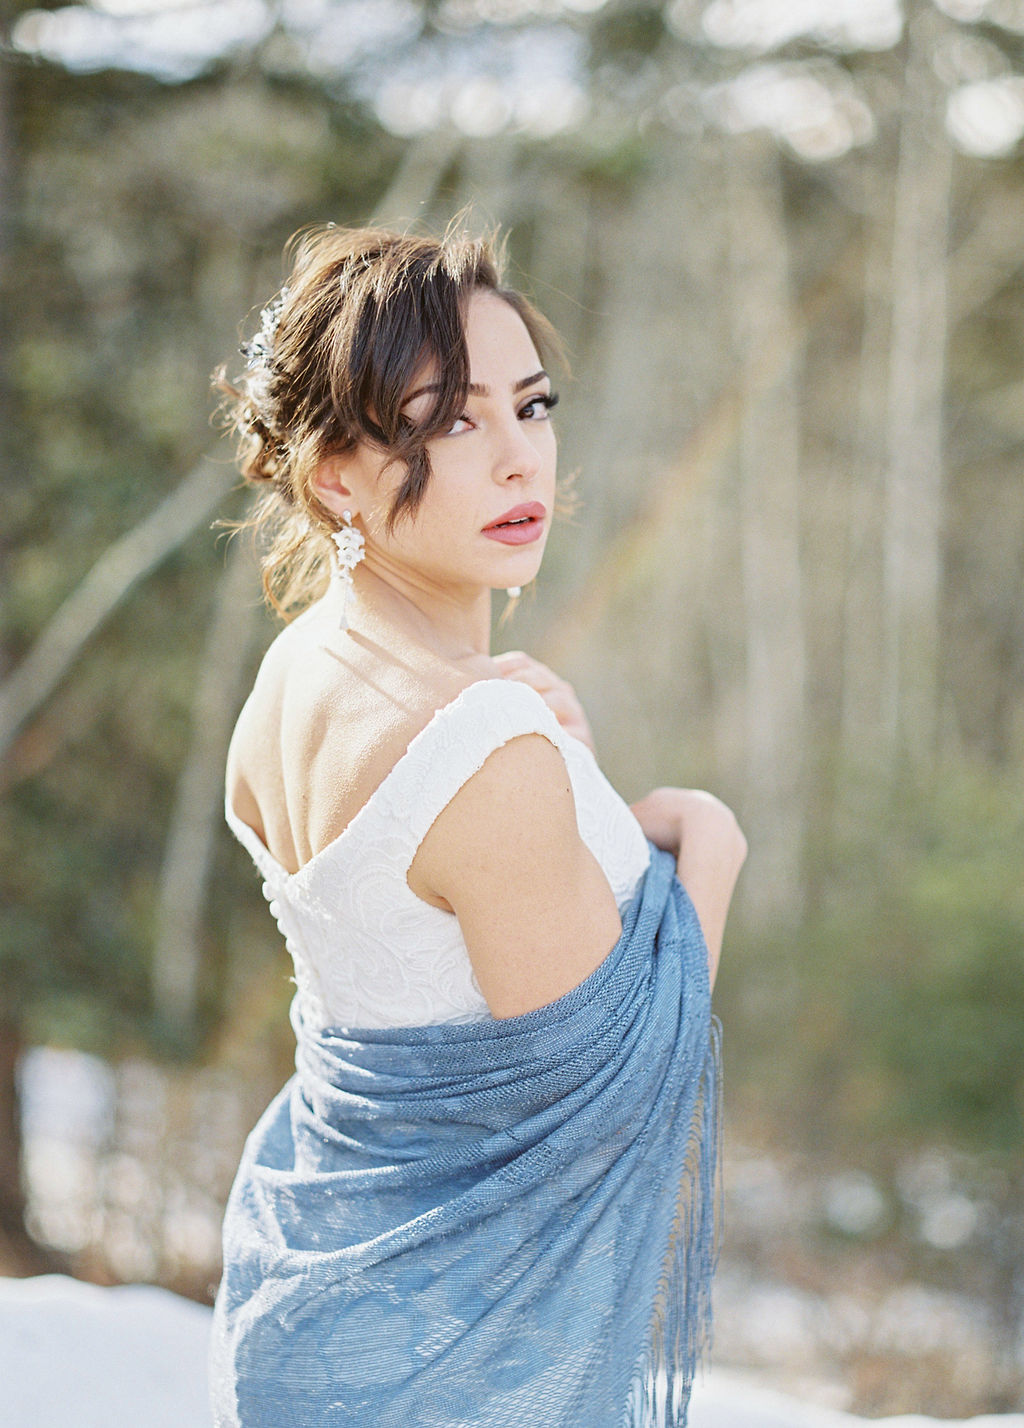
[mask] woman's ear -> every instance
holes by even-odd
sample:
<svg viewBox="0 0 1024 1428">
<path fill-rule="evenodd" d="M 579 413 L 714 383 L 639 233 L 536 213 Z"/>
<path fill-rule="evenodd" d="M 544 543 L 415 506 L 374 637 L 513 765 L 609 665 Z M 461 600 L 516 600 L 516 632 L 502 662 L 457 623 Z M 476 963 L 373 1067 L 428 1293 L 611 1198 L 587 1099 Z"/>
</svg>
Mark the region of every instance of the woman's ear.
<svg viewBox="0 0 1024 1428">
<path fill-rule="evenodd" d="M 359 513 L 358 498 L 349 482 L 352 454 L 335 454 L 324 458 L 319 464 L 312 481 L 312 487 L 321 504 L 340 519 L 347 510 L 353 517 Z"/>
</svg>

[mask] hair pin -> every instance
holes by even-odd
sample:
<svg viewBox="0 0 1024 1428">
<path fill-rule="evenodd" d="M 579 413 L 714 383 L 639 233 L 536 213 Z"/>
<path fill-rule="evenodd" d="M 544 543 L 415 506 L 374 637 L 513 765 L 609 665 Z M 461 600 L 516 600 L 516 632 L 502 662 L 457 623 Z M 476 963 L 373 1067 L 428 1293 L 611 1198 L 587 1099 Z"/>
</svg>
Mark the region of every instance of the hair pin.
<svg viewBox="0 0 1024 1428">
<path fill-rule="evenodd" d="M 240 345 L 239 351 L 250 367 L 269 365 L 272 359 L 276 335 L 282 313 L 289 295 L 289 289 L 285 286 L 276 297 L 260 311 L 260 328 L 249 341 Z"/>
</svg>

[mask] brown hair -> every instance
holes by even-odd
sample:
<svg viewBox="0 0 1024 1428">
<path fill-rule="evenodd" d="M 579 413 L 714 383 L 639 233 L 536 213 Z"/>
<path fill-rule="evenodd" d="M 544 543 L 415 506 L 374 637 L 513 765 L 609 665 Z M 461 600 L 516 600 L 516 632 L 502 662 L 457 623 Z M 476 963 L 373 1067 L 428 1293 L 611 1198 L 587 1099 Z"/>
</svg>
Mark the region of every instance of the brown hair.
<svg viewBox="0 0 1024 1428">
<path fill-rule="evenodd" d="M 467 298 L 476 290 L 491 291 L 510 304 L 522 319 L 542 359 L 562 353 L 555 331 L 525 297 L 501 283 L 502 250 L 492 242 L 453 231 L 438 240 L 375 228 L 345 229 L 331 225 L 300 233 L 287 246 L 293 267 L 280 296 L 262 312 L 262 331 L 243 350 L 250 364 L 233 384 L 221 369 L 216 377 L 227 425 L 237 433 L 241 474 L 265 490 L 245 528 L 252 528 L 263 545 L 263 585 L 269 602 L 288 619 L 321 593 L 327 578 L 330 533 L 339 523 L 317 498 L 313 483 L 321 460 L 367 441 L 406 468 L 389 512 L 388 527 L 418 509 L 431 473 L 426 441 L 448 430 L 462 413 L 468 390 L 469 364 L 464 327 Z M 438 387 L 427 415 L 415 423 L 401 411 L 412 380 L 427 362 L 434 364 Z"/>
</svg>

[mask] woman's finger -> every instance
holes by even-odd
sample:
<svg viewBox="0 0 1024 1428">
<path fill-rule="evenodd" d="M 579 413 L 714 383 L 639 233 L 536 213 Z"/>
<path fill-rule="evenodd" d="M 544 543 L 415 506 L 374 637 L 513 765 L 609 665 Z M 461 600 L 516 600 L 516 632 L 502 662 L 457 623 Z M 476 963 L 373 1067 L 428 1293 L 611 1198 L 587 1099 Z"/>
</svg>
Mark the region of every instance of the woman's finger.
<svg viewBox="0 0 1024 1428">
<path fill-rule="evenodd" d="M 547 666 L 522 651 L 510 651 L 494 657 L 503 677 L 525 683 L 541 695 L 565 730 L 594 750 L 593 739 L 585 713 L 572 685 L 557 675 Z"/>
<path fill-rule="evenodd" d="M 527 674 L 538 681 L 551 683 L 560 682 L 558 676 L 547 666 L 540 661 L 522 651 L 510 651 L 494 657 L 494 661 L 505 674 Z"/>
</svg>

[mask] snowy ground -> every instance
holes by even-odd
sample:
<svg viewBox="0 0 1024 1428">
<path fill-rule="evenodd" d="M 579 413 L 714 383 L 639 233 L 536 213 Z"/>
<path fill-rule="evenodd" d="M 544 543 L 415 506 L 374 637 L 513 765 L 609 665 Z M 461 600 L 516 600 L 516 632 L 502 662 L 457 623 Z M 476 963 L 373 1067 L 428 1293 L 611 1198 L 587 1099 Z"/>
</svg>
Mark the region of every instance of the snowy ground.
<svg viewBox="0 0 1024 1428">
<path fill-rule="evenodd" d="M 210 1310 L 149 1285 L 105 1289 L 54 1275 L 25 1280 L 0 1279 L 0 1428 L 54 1428 L 58 1423 L 93 1428 L 212 1428 L 206 1401 L 206 1351 Z M 690 1419 L 691 1428 L 853 1428 L 868 1421 L 806 1405 L 733 1374 L 713 1373 L 695 1389 Z M 1024 1428 L 1024 1413 L 967 1420 L 973 1428 Z M 873 1421 L 888 1428 L 924 1428 L 939 1421 L 920 1417 L 901 1417 Z M 942 1428 L 957 1428 L 951 1420 L 942 1420 Z"/>
</svg>

